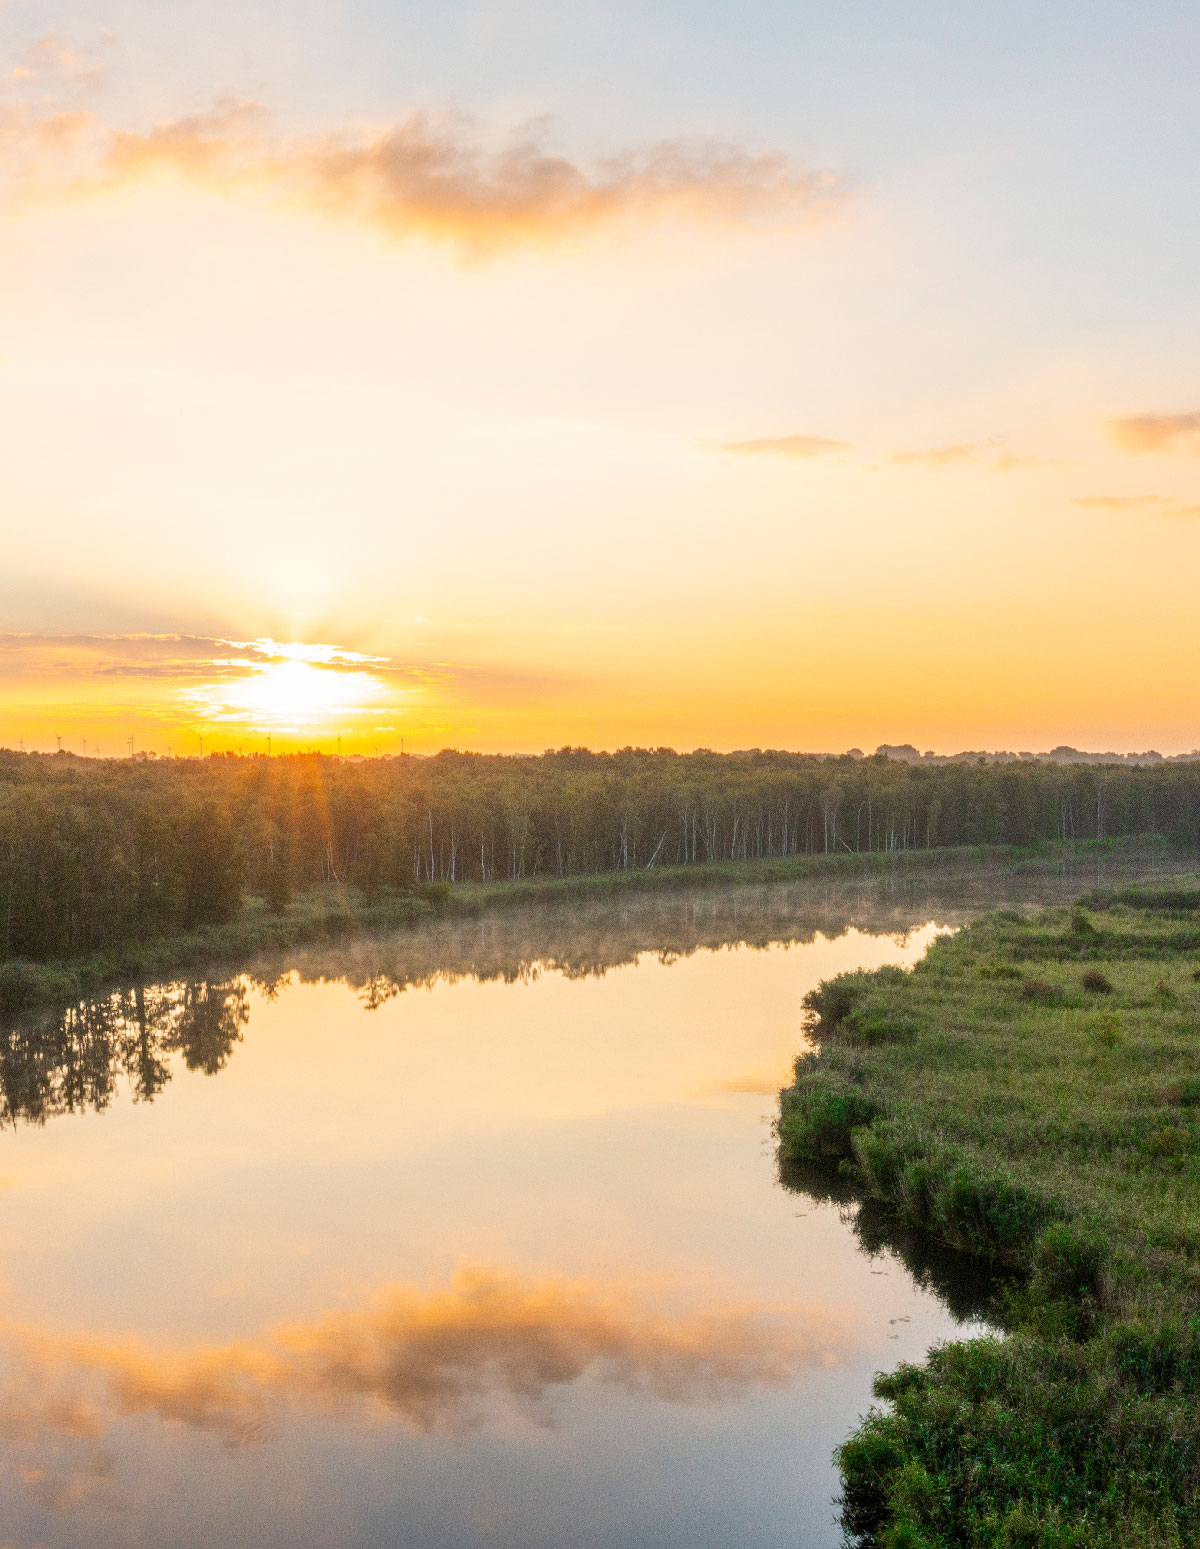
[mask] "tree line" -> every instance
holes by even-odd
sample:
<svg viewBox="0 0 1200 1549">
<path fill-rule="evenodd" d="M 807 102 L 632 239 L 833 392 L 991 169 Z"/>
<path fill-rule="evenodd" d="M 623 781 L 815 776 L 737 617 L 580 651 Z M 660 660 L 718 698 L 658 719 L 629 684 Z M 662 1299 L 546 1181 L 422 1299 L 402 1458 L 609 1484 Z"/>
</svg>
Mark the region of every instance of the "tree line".
<svg viewBox="0 0 1200 1549">
<path fill-rule="evenodd" d="M 878 755 L 829 757 L 759 750 L 729 754 L 629 748 L 611 754 L 568 747 L 533 758 L 445 751 L 432 758 L 338 759 L 317 755 L 106 760 L 0 751 L 0 958 L 56 959 L 232 919 L 247 893 L 283 910 L 298 891 L 320 884 L 344 886 L 370 899 L 392 890 L 824 853 L 897 851 L 957 845 L 1017 844 L 1155 833 L 1189 848 L 1200 844 L 1200 763 L 1130 766 L 1006 763 L 925 765 Z"/>
</svg>

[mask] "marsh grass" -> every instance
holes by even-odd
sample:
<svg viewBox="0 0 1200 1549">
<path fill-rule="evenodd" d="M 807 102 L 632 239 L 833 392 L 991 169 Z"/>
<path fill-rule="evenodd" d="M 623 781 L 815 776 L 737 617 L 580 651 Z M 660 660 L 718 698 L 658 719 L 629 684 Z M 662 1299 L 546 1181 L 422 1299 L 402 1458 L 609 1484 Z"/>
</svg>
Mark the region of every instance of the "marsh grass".
<svg viewBox="0 0 1200 1549">
<path fill-rule="evenodd" d="M 1029 920 L 997 914 L 936 943 L 913 973 L 852 974 L 824 983 L 807 1000 L 819 1049 L 797 1061 L 795 1084 L 782 1093 L 778 1131 L 782 1161 L 838 1156 L 865 1192 L 939 1239 L 1019 1274 L 998 1315 L 1008 1335 L 941 1347 L 925 1363 L 880 1379 L 876 1392 L 885 1402 L 842 1449 L 844 1526 L 857 1542 L 889 1549 L 987 1545 L 1095 1549 L 1116 1544 L 1167 1549 L 1200 1541 L 1200 889 L 1190 880 L 1091 896 L 1075 909 L 1051 909 Z M 869 1030 L 905 1029 L 891 1038 Z"/>
</svg>

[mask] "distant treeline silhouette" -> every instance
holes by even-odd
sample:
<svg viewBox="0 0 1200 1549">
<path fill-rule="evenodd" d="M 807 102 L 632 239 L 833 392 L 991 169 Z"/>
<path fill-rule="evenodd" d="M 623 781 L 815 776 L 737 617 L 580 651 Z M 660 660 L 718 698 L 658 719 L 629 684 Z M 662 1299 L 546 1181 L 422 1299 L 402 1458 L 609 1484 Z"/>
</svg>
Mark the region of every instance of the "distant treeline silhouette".
<svg viewBox="0 0 1200 1549">
<path fill-rule="evenodd" d="M 40 961 L 88 953 L 233 918 L 247 892 L 283 909 L 297 890 L 320 884 L 345 885 L 371 899 L 391 890 L 789 856 L 1117 837 L 1154 832 L 1189 848 L 1200 842 L 1200 763 L 1128 766 L 1007 763 L 927 765 L 882 757 L 826 757 L 759 750 L 728 754 L 629 749 L 609 754 L 569 748 L 532 758 L 448 752 L 429 758 L 343 760 L 311 755 L 274 758 L 215 756 L 202 760 L 85 760 L 70 756 L 0 752 L 0 957 Z"/>
</svg>

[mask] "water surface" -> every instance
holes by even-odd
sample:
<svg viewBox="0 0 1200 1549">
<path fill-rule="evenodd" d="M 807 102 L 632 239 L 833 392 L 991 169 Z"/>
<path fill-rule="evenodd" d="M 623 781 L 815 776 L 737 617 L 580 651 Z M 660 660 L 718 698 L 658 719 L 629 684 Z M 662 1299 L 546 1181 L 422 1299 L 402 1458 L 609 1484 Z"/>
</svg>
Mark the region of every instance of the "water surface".
<svg viewBox="0 0 1200 1549">
<path fill-rule="evenodd" d="M 804 1033 L 800 1000 L 818 979 L 851 967 L 915 962 L 933 936 L 987 902 L 1079 891 L 1078 879 L 989 879 L 968 887 L 766 888 L 507 914 L 260 964 L 252 973 L 132 990 L 9 1030 L 0 1070 L 9 1128 L 0 1141 L 0 1542 L 23 1546 L 486 1546 L 677 1546 L 688 1549 L 835 1544 L 833 1451 L 869 1402 L 872 1374 L 971 1327 L 978 1298 L 937 1256 L 905 1261 L 878 1230 L 856 1234 L 846 1204 L 780 1187 L 768 1124 Z"/>
</svg>

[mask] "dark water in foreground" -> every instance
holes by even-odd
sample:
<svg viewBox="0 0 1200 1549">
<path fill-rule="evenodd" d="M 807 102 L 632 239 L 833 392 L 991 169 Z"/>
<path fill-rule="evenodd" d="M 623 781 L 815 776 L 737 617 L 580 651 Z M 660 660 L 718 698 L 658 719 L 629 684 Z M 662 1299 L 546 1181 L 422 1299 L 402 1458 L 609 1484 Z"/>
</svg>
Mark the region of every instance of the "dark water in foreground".
<svg viewBox="0 0 1200 1549">
<path fill-rule="evenodd" d="M 1095 877 L 977 878 L 963 887 L 776 887 L 506 915 L 316 954 L 217 983 L 150 987 L 10 1032 L 0 1071 L 11 1126 L 0 1138 L 0 1543 L 22 1546 L 345 1546 L 746 1549 L 834 1545 L 832 1450 L 868 1404 L 872 1374 L 972 1326 L 973 1296 L 952 1263 L 888 1248 L 886 1223 L 856 1234 L 845 1207 L 779 1186 L 769 1128 L 777 1093 L 803 1040 L 800 998 L 820 978 L 849 967 L 915 962 L 933 935 L 988 903 L 1075 894 Z"/>
</svg>

